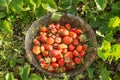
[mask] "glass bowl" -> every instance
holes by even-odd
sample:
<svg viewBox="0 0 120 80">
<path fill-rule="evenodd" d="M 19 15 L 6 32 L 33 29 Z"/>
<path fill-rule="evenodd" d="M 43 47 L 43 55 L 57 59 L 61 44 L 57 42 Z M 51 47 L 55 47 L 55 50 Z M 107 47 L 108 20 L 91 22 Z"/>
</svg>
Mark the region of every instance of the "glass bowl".
<svg viewBox="0 0 120 80">
<path fill-rule="evenodd" d="M 48 14 L 41 18 L 33 22 L 33 23 L 30 27 L 27 33 L 25 40 L 25 47 L 26 53 L 27 58 L 32 65 L 40 71 L 46 74 L 51 76 L 56 77 L 62 78 L 63 77 L 63 73 L 52 73 L 42 69 L 40 66 L 40 62 L 39 64 L 36 59 L 34 54 L 32 52 L 33 43 L 33 39 L 34 39 L 36 35 L 37 37 L 40 27 L 41 26 L 46 26 L 50 24 L 51 23 L 60 23 L 62 25 L 66 25 L 64 24 L 69 23 L 70 25 L 81 29 L 85 32 L 87 40 L 88 40 L 88 48 L 87 53 L 84 58 L 83 62 L 80 66 L 79 68 L 76 68 L 70 71 L 66 71 L 65 74 L 69 77 L 77 75 L 83 72 L 94 60 L 96 55 L 97 49 L 97 42 L 96 37 L 91 27 L 82 19 L 81 18 L 71 14 L 65 13 L 61 13 L 58 12 L 54 13 Z"/>
</svg>

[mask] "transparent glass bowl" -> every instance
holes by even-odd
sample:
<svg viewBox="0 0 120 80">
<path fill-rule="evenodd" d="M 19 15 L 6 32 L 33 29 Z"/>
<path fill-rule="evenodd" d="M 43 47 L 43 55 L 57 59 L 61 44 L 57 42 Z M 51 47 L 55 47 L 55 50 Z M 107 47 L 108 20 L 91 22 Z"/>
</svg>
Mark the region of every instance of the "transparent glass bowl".
<svg viewBox="0 0 120 80">
<path fill-rule="evenodd" d="M 35 57 L 33 53 L 32 54 L 33 40 L 38 33 L 40 28 L 40 26 L 46 26 L 50 24 L 51 23 L 60 23 L 62 25 L 66 25 L 64 24 L 69 23 L 71 26 L 76 27 L 82 29 L 85 33 L 87 37 L 88 41 L 89 39 L 88 44 L 89 44 L 88 47 L 87 53 L 84 58 L 83 62 L 79 68 L 76 68 L 70 71 L 66 71 L 65 74 L 69 77 L 77 75 L 84 71 L 94 60 L 96 55 L 97 49 L 97 42 L 96 37 L 93 31 L 89 25 L 83 20 L 81 18 L 71 14 L 66 13 L 62 13 L 56 12 L 58 13 L 53 13 L 55 14 L 57 19 L 53 19 L 56 17 L 52 17 L 52 18 L 50 17 L 54 14 L 48 14 L 41 18 L 33 22 L 33 23 L 30 27 L 27 33 L 25 40 L 25 48 L 27 56 L 27 58 L 32 65 L 40 71 L 46 74 L 54 77 L 58 77 L 62 78 L 63 77 L 63 73 L 52 73 L 42 69 L 40 66 L 40 62 L 39 64 Z"/>
</svg>

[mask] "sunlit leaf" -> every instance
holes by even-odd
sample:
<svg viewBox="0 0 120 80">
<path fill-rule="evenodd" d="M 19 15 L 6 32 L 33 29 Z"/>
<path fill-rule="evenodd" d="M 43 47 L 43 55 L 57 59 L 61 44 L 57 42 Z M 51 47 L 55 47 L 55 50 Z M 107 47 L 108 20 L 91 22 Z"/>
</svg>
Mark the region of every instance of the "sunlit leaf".
<svg viewBox="0 0 120 80">
<path fill-rule="evenodd" d="M 47 10 L 51 12 L 56 12 L 57 10 L 57 6 L 54 0 L 43 0 L 42 3 L 42 7 Z"/>
<path fill-rule="evenodd" d="M 53 13 L 51 17 L 51 20 L 58 21 L 59 21 L 62 15 L 59 13 Z"/>
<path fill-rule="evenodd" d="M 94 69 L 93 69 L 89 67 L 87 68 L 88 74 L 88 76 L 90 80 L 94 79 L 93 78 Z"/>
<path fill-rule="evenodd" d="M 98 10 L 104 10 L 107 4 L 107 0 L 95 0 L 96 5 Z"/>
<path fill-rule="evenodd" d="M 29 80 L 41 80 L 43 79 L 39 76 L 35 74 L 31 74 Z"/>
<path fill-rule="evenodd" d="M 5 77 L 6 80 L 14 80 L 14 77 L 12 73 L 8 73 Z"/>
</svg>

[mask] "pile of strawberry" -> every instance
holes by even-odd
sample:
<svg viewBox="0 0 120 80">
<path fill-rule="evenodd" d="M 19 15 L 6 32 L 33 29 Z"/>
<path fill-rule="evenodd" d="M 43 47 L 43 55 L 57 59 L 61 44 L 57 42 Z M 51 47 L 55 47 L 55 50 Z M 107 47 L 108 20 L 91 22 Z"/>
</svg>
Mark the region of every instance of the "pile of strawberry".
<svg viewBox="0 0 120 80">
<path fill-rule="evenodd" d="M 40 31 L 38 36 L 36 36 L 36 37 L 33 41 L 33 45 L 32 52 L 35 54 L 36 58 L 40 64 L 41 67 L 46 70 L 50 72 L 65 72 L 67 70 L 73 70 L 71 69 L 76 68 L 77 65 L 81 64 L 81 62 L 85 54 L 87 47 L 88 46 L 84 43 L 82 41 L 80 37 L 83 33 L 84 32 L 80 29 L 76 28 L 72 28 L 70 24 L 66 24 L 63 26 L 58 23 L 59 24 L 53 24 L 53 23 L 48 26 L 46 27 L 40 27 Z"/>
</svg>

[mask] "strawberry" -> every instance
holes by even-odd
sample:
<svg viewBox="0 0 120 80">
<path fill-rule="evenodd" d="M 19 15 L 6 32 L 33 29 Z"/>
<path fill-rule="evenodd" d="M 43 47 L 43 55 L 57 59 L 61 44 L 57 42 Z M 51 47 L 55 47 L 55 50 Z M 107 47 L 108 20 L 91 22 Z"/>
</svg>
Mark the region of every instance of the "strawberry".
<svg viewBox="0 0 120 80">
<path fill-rule="evenodd" d="M 71 31 L 70 30 L 69 35 L 70 37 L 75 38 L 77 37 L 77 34 L 75 32 Z"/>
<path fill-rule="evenodd" d="M 54 34 L 58 33 L 57 32 L 57 29 L 55 28 L 54 28 L 50 31 Z"/>
<path fill-rule="evenodd" d="M 61 36 L 63 37 L 69 35 L 69 31 L 65 29 L 65 30 L 62 31 Z"/>
<path fill-rule="evenodd" d="M 48 56 L 48 51 L 45 51 L 41 54 L 45 57 Z"/>
<path fill-rule="evenodd" d="M 72 70 L 74 68 L 70 66 L 66 66 L 67 71 L 68 70 Z"/>
<path fill-rule="evenodd" d="M 82 46 L 80 45 L 79 44 L 76 48 L 76 49 L 79 53 L 82 49 Z"/>
<path fill-rule="evenodd" d="M 39 58 L 39 62 L 42 64 L 46 62 L 45 61 L 42 57 L 40 60 Z"/>
<path fill-rule="evenodd" d="M 39 41 L 42 42 L 46 42 L 47 38 L 45 35 L 40 35 L 39 37 Z"/>
<path fill-rule="evenodd" d="M 64 36 L 66 37 L 63 37 L 63 43 L 68 44 L 72 44 L 70 43 L 74 40 L 70 37 L 68 36 Z"/>
<path fill-rule="evenodd" d="M 69 50 L 71 51 L 75 49 L 75 46 L 72 44 L 71 43 L 68 47 Z"/>
<path fill-rule="evenodd" d="M 81 58 L 80 57 L 76 57 L 75 56 L 74 61 L 76 64 L 80 64 L 81 62 Z"/>
<path fill-rule="evenodd" d="M 73 53 L 74 56 L 79 56 L 79 52 L 76 50 L 74 50 Z"/>
<path fill-rule="evenodd" d="M 63 43 L 58 45 L 58 50 L 61 50 L 67 48 L 69 47 L 65 44 Z"/>
<path fill-rule="evenodd" d="M 51 62 L 56 62 L 58 60 L 54 57 L 52 57 L 51 60 Z"/>
<path fill-rule="evenodd" d="M 64 57 L 63 56 L 60 52 L 56 57 L 56 59 L 60 59 Z"/>
<path fill-rule="evenodd" d="M 51 30 L 51 29 L 55 28 L 55 25 L 54 24 L 50 24 L 48 28 Z"/>
<path fill-rule="evenodd" d="M 78 45 L 79 44 L 79 40 L 78 39 L 74 39 L 73 42 L 74 45 Z"/>
<path fill-rule="evenodd" d="M 60 28 L 60 24 L 58 22 L 56 25 L 56 29 L 59 29 Z"/>
<path fill-rule="evenodd" d="M 60 26 L 60 30 L 61 29 L 65 30 L 65 27 L 64 26 Z"/>
<path fill-rule="evenodd" d="M 87 45 L 85 43 L 82 47 L 83 52 L 84 51 L 87 50 Z"/>
<path fill-rule="evenodd" d="M 61 53 L 64 54 L 66 54 L 68 50 L 66 49 L 67 48 L 63 49 Z"/>
<path fill-rule="evenodd" d="M 40 44 L 40 42 L 36 39 L 33 40 L 34 45 L 39 46 Z"/>
<path fill-rule="evenodd" d="M 54 62 L 55 63 L 51 63 L 51 64 L 53 67 L 54 68 L 58 68 L 60 66 L 58 64 Z"/>
<path fill-rule="evenodd" d="M 46 40 L 47 44 L 53 44 L 54 43 L 54 39 L 50 37 L 46 39 L 48 40 L 47 41 Z"/>
<path fill-rule="evenodd" d="M 45 51 L 45 47 L 43 46 L 41 46 L 40 49 L 41 52 L 44 52 Z"/>
<path fill-rule="evenodd" d="M 40 27 L 40 31 L 42 32 L 46 32 L 47 30 L 47 28 L 45 27 Z"/>
<path fill-rule="evenodd" d="M 82 30 L 80 29 L 76 29 L 76 31 L 75 31 L 77 35 L 81 35 L 82 34 Z"/>
<path fill-rule="evenodd" d="M 46 70 L 47 69 L 49 68 L 49 64 L 43 63 L 41 63 L 41 67 Z"/>
<path fill-rule="evenodd" d="M 36 55 L 36 59 L 39 61 L 42 57 L 40 54 L 38 55 Z"/>
<path fill-rule="evenodd" d="M 57 63 L 60 65 L 58 66 L 64 66 L 65 62 L 64 63 L 64 59 L 59 59 Z"/>
<path fill-rule="evenodd" d="M 64 56 L 64 58 L 67 58 L 65 59 L 69 58 L 73 58 L 73 56 L 72 52 L 68 51 L 70 52 L 67 52 Z"/>
<path fill-rule="evenodd" d="M 56 43 L 61 43 L 62 41 L 61 37 L 56 37 L 55 40 Z"/>
<path fill-rule="evenodd" d="M 33 46 L 32 52 L 37 55 L 40 53 L 40 47 L 38 46 Z"/>
<path fill-rule="evenodd" d="M 79 53 L 81 57 L 84 57 L 84 51 L 81 50 L 80 53 Z"/>
<path fill-rule="evenodd" d="M 52 57 L 56 57 L 59 53 L 59 50 L 58 50 L 52 49 L 54 50 L 51 50 L 50 54 Z"/>
<path fill-rule="evenodd" d="M 70 29 L 71 27 L 71 25 L 69 24 L 67 24 L 65 25 L 66 29 Z"/>
<path fill-rule="evenodd" d="M 71 31 L 76 32 L 76 29 L 75 28 L 71 28 L 70 32 Z"/>
<path fill-rule="evenodd" d="M 52 45 L 46 44 L 44 44 L 45 49 L 48 50 L 48 51 L 53 49 Z"/>
</svg>

